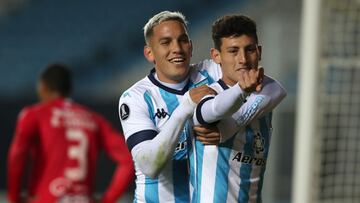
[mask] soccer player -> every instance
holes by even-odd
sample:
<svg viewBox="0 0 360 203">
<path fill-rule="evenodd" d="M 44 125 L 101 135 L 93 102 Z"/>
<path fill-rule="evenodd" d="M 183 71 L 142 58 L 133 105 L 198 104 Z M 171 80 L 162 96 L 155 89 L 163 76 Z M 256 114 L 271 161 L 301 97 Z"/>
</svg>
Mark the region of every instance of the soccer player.
<svg viewBox="0 0 360 203">
<path fill-rule="evenodd" d="M 261 194 L 272 129 L 271 125 L 272 111 L 286 95 L 286 91 L 278 82 L 271 78 L 263 75 L 263 68 L 258 66 L 261 56 L 261 46 L 259 46 L 255 22 L 246 16 L 240 15 L 229 15 L 216 20 L 212 27 L 212 35 L 215 47 L 211 49 L 211 55 L 215 62 L 221 65 L 223 76 L 218 82 L 210 86 L 219 94 L 206 97 L 198 104 L 194 118 L 194 122 L 204 125 L 217 125 L 221 133 L 221 141 L 219 145 L 204 145 L 197 139 L 193 147 L 195 159 L 189 165 L 195 167 L 194 174 L 196 182 L 195 191 L 192 202 L 202 202 L 206 203 L 215 202 L 261 202 Z"/>
<path fill-rule="evenodd" d="M 8 155 L 7 176 L 8 180 L 7 195 L 9 203 L 25 202 L 38 203 L 50 203 L 57 202 L 61 203 L 74 202 L 88 203 L 95 202 L 93 198 L 96 161 L 101 150 L 103 150 L 118 164 L 112 180 L 107 190 L 103 195 L 100 202 L 107 203 L 114 203 L 126 190 L 134 175 L 134 169 L 131 156 L 125 144 L 123 136 L 112 128 L 108 121 L 100 115 L 79 104 L 68 98 L 72 89 L 71 73 L 65 65 L 59 64 L 51 64 L 41 73 L 37 87 L 40 103 L 24 108 L 19 115 L 15 133 Z M 31 158 L 31 168 L 26 198 L 22 198 L 20 192 L 23 172 L 28 158 Z"/>
<path fill-rule="evenodd" d="M 148 76 L 140 80 L 122 94 L 119 103 L 119 114 L 127 143 L 134 160 L 136 172 L 136 181 L 135 202 L 190 202 L 189 175 L 187 163 L 187 140 L 192 130 L 191 126 L 185 121 L 192 116 L 196 104 L 203 96 L 214 92 L 208 87 L 202 85 L 214 82 L 220 78 L 221 71 L 217 64 L 211 61 L 207 60 L 194 66 L 189 65 L 192 52 L 192 44 L 188 35 L 185 17 L 181 13 L 165 11 L 154 15 L 144 26 L 144 35 L 146 44 L 144 48 L 144 54 L 147 60 L 153 63 L 155 67 Z M 196 87 L 187 93 L 188 89 Z"/>
</svg>

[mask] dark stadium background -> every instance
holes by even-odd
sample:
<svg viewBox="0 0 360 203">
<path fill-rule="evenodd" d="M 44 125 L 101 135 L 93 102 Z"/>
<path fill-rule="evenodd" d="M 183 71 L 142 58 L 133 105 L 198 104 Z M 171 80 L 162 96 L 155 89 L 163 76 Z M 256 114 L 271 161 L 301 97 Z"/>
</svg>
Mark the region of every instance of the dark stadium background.
<svg viewBox="0 0 360 203">
<path fill-rule="evenodd" d="M 298 56 L 298 44 L 301 1 L 274 0 L 269 2 L 264 0 L 246 1 L 192 0 L 170 1 L 166 0 L 150 1 L 143 0 L 127 1 L 109 0 L 105 1 L 85 0 L 0 0 L 0 133 L 0 202 L 4 202 L 6 187 L 6 156 L 13 134 L 17 115 L 22 107 L 36 102 L 35 85 L 38 73 L 47 64 L 53 62 L 63 62 L 70 65 L 74 74 L 75 88 L 73 98 L 106 116 L 116 128 L 121 129 L 117 113 L 118 98 L 124 89 L 147 74 L 152 66 L 144 60 L 142 48 L 144 44 L 142 27 L 150 16 L 163 10 L 179 11 L 185 14 L 189 23 L 189 33 L 194 45 L 193 62 L 209 57 L 209 50 L 211 46 L 210 29 L 212 21 L 226 13 L 242 13 L 248 15 L 257 21 L 260 40 L 263 45 L 263 56 L 261 64 L 265 67 L 265 72 L 281 81 L 288 91 L 288 96 L 276 111 L 274 117 L 274 131 L 264 190 L 264 202 L 290 202 L 294 126 L 294 119 Z M 99 194 L 103 191 L 110 178 L 114 165 L 102 154 L 99 164 L 96 187 Z M 130 201 L 134 187 L 130 187 L 126 201 Z"/>
</svg>

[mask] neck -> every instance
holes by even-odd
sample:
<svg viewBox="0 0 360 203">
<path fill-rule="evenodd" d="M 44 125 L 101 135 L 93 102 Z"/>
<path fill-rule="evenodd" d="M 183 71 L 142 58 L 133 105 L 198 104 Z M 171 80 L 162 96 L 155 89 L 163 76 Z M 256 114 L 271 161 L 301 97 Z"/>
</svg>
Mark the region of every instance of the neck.
<svg viewBox="0 0 360 203">
<path fill-rule="evenodd" d="M 41 102 L 47 102 L 55 100 L 59 98 L 64 97 L 58 93 L 54 92 L 55 93 L 50 93 L 45 95 L 41 98 Z"/>
<path fill-rule="evenodd" d="M 157 76 L 156 72 L 154 76 L 156 80 L 157 80 L 163 85 L 172 89 L 181 90 L 185 87 L 188 81 L 188 77 L 182 81 L 177 83 L 172 83 L 164 82 L 158 78 L 158 74 Z"/>
</svg>

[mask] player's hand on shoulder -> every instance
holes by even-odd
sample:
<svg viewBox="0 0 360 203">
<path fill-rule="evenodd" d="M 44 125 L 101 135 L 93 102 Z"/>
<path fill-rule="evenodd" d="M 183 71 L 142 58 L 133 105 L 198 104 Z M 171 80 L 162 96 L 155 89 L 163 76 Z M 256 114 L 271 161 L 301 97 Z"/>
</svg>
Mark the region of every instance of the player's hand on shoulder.
<svg viewBox="0 0 360 203">
<path fill-rule="evenodd" d="M 215 145 L 219 144 L 220 140 L 220 132 L 216 126 L 210 127 L 205 127 L 201 125 L 195 125 L 193 128 L 195 132 L 196 136 L 196 139 L 200 141 L 205 145 Z"/>
<path fill-rule="evenodd" d="M 238 80 L 238 83 L 242 90 L 248 93 L 250 93 L 256 91 L 258 92 L 261 91 L 262 87 L 262 83 L 264 79 L 264 71 L 263 67 L 259 67 L 257 68 L 245 69 L 241 69 L 240 72 Z"/>
<path fill-rule="evenodd" d="M 202 86 L 201 86 L 194 88 L 189 91 L 189 94 L 191 98 L 194 103 L 198 104 L 204 96 L 209 95 L 215 95 L 217 94 L 216 91 L 209 87 L 205 85 L 204 85 Z"/>
</svg>

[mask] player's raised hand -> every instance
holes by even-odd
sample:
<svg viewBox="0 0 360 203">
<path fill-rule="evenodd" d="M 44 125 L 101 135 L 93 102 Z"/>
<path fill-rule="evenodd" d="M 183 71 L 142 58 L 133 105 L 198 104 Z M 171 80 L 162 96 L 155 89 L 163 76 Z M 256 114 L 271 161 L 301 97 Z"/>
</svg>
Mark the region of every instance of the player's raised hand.
<svg viewBox="0 0 360 203">
<path fill-rule="evenodd" d="M 264 71 L 263 67 L 257 67 L 259 68 L 243 69 L 239 71 L 241 71 L 238 79 L 238 83 L 242 90 L 249 93 L 256 91 L 258 92 L 261 91 L 262 87 L 262 83 L 264 76 Z"/>
<path fill-rule="evenodd" d="M 205 85 L 202 86 L 194 88 L 189 91 L 189 94 L 191 98 L 194 103 L 198 104 L 203 97 L 207 95 L 216 95 L 217 93 L 211 88 Z"/>
</svg>

